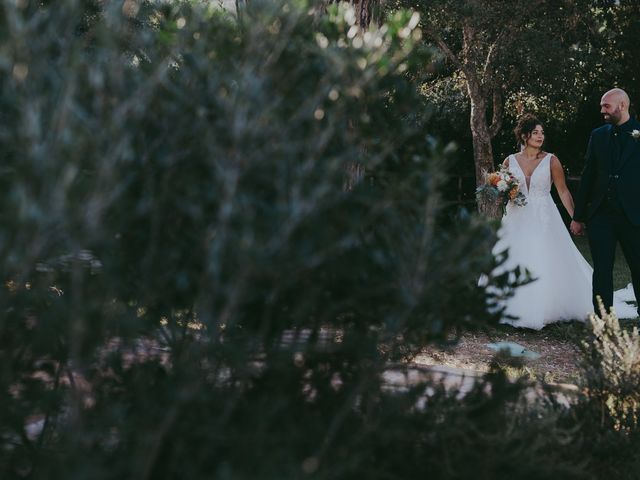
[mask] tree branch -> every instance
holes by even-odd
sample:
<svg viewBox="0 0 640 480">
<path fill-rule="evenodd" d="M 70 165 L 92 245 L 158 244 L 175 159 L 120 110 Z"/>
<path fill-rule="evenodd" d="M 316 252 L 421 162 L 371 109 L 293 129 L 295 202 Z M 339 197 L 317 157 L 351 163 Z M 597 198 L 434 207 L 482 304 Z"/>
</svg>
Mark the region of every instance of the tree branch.
<svg viewBox="0 0 640 480">
<path fill-rule="evenodd" d="M 462 27 L 463 37 L 463 45 L 462 56 L 464 60 L 465 64 L 475 63 L 477 62 L 471 62 L 473 55 L 472 51 L 476 45 L 475 40 L 475 29 L 469 24 L 468 20 L 465 20 Z"/>
<path fill-rule="evenodd" d="M 504 103 L 502 93 L 498 85 L 494 85 L 493 90 L 492 119 L 491 124 L 489 128 L 489 134 L 492 139 L 498 134 L 501 129 L 504 111 Z"/>
<path fill-rule="evenodd" d="M 444 54 L 448 60 L 452 62 L 457 68 L 464 72 L 465 66 L 449 46 L 435 30 L 426 24 L 423 29 L 424 33 L 433 40 Z"/>
<path fill-rule="evenodd" d="M 486 77 L 489 72 L 489 70 L 493 63 L 495 57 L 495 53 L 497 50 L 497 46 L 499 42 L 501 35 L 490 45 L 487 55 L 486 59 L 484 63 L 483 72 L 483 76 Z"/>
</svg>

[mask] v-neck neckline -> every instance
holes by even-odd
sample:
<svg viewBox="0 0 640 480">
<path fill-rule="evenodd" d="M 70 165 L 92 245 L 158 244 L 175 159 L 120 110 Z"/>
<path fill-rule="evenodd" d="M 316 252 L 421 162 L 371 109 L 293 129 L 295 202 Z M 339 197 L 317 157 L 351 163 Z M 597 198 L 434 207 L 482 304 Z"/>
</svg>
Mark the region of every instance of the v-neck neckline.
<svg viewBox="0 0 640 480">
<path fill-rule="evenodd" d="M 542 162 L 546 159 L 549 154 L 547 153 L 538 163 L 534 168 L 531 173 L 529 177 L 529 181 L 527 184 L 527 176 L 518 159 L 517 158 L 516 154 L 513 154 L 513 157 L 517 164 L 519 169 L 520 169 L 523 174 L 527 191 L 529 194 L 531 179 L 532 181 L 533 176 Z"/>
</svg>

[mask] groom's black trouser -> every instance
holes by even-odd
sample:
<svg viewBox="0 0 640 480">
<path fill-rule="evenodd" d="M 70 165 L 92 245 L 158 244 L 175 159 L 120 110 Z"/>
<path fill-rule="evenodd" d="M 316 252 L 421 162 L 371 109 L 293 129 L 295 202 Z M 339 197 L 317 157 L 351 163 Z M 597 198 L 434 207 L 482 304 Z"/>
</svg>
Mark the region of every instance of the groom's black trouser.
<svg viewBox="0 0 640 480">
<path fill-rule="evenodd" d="M 587 223 L 587 232 L 594 265 L 593 280 L 593 298 L 594 308 L 597 313 L 598 309 L 596 295 L 601 297 L 606 308 L 609 309 L 613 304 L 613 272 L 616 246 L 619 242 L 625 258 L 630 268 L 635 296 L 640 302 L 640 227 L 631 224 L 618 202 L 610 199 L 605 199 L 594 215 Z"/>
</svg>

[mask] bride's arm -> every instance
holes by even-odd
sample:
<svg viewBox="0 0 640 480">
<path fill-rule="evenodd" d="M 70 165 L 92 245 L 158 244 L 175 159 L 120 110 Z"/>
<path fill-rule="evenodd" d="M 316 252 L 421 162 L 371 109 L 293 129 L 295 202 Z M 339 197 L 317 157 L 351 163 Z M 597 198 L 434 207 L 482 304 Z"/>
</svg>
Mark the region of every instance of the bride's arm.
<svg viewBox="0 0 640 480">
<path fill-rule="evenodd" d="M 574 202 L 571 194 L 566 184 L 563 168 L 558 158 L 554 155 L 551 159 L 551 170 L 552 180 L 555 185 L 562 203 L 571 218 L 573 217 L 574 211 Z"/>
</svg>

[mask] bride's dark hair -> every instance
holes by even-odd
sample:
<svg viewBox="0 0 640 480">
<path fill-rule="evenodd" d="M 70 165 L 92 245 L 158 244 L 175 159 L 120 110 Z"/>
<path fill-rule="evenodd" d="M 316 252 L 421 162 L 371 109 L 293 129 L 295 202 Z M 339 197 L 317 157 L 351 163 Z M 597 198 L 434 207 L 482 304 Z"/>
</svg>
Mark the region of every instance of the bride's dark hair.
<svg viewBox="0 0 640 480">
<path fill-rule="evenodd" d="M 526 140 L 530 139 L 532 132 L 536 126 L 543 125 L 541 121 L 533 114 L 523 114 L 518 120 L 516 127 L 514 128 L 514 132 L 518 146 L 522 146 L 526 144 Z"/>
</svg>

